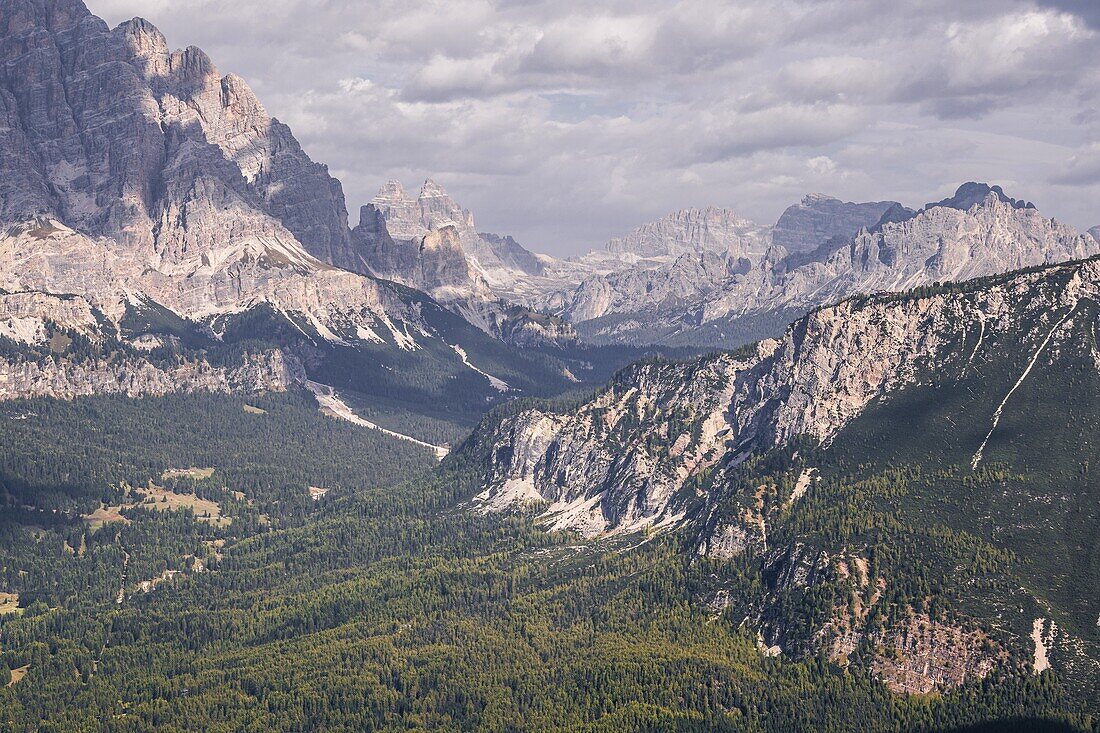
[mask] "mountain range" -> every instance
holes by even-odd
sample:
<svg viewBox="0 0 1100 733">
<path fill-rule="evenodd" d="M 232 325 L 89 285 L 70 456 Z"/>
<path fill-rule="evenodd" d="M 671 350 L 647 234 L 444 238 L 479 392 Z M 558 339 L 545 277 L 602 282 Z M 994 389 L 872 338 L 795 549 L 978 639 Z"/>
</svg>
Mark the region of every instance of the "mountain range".
<svg viewBox="0 0 1100 733">
<path fill-rule="evenodd" d="M 432 178 L 413 197 L 398 180 L 385 182 L 351 227 L 341 186 L 262 105 L 241 77 L 222 73 L 201 49 L 172 50 L 156 27 L 138 18 L 111 28 L 77 0 L 0 0 L 0 614 L 0 712 L 20 730 L 938 730 L 1016 715 L 1095 732 L 1100 694 L 1100 486 L 1094 477 L 1100 414 L 1100 226 L 1081 233 L 994 185 L 968 181 L 946 198 L 913 209 L 893 200 L 851 202 L 811 193 L 764 225 L 717 205 L 679 210 L 640 226 L 577 258 L 535 254 L 507 234 L 489 233 Z"/>
<path fill-rule="evenodd" d="M 977 183 L 962 184 L 953 196 L 913 210 L 893 201 L 853 203 L 814 193 L 786 210 L 774 226 L 759 225 L 719 207 L 678 211 L 608 242 L 605 248 L 568 261 L 531 253 L 510 239 L 477 233 L 470 211 L 461 208 L 431 179 L 414 202 L 397 181 L 388 182 L 360 217 L 380 233 L 383 223 L 398 245 L 382 244 L 367 248 L 366 262 L 373 272 L 424 290 L 447 302 L 501 300 L 570 322 L 583 340 L 595 343 L 661 344 L 691 347 L 733 347 L 780 334 L 786 323 L 811 309 L 852 295 L 983 276 L 1028 266 L 1088 256 L 1100 251 L 1096 237 L 1040 215 L 1033 205 L 1010 198 L 1000 187 Z"/>
<path fill-rule="evenodd" d="M 154 350 L 183 349 L 178 358 L 206 369 L 207 358 L 188 349 L 211 347 L 244 351 L 268 364 L 287 364 L 294 374 L 352 392 L 411 403 L 469 417 L 503 394 L 499 386 L 534 393 L 563 389 L 588 375 L 582 367 L 528 353 L 501 342 L 570 344 L 574 337 L 558 319 L 493 301 L 469 272 L 469 298 L 458 305 L 380 278 L 365 264 L 364 225 L 350 230 L 340 184 L 304 153 L 287 127 L 269 115 L 241 77 L 222 74 L 201 49 L 170 51 L 161 32 L 139 18 L 110 29 L 76 0 L 22 0 L 6 5 L 0 21 L 0 103 L 4 112 L 0 157 L 5 172 L 0 191 L 0 336 L 35 349 L 78 336 L 97 346 L 102 361 L 121 348 L 126 359 L 94 370 L 102 387 L 90 388 L 71 351 L 47 348 L 30 362 L 25 354 L 3 362 L 4 396 L 76 394 L 88 391 L 160 392 L 164 385 L 142 379 Z M 445 257 L 425 267 L 445 282 L 451 227 L 431 235 L 428 247 Z M 433 223 L 449 215 L 444 196 L 430 213 Z M 450 294 L 419 279 L 417 284 L 442 296 Z M 282 373 L 264 378 L 273 384 L 287 381 Z M 236 382 L 219 371 L 218 383 Z"/>
</svg>

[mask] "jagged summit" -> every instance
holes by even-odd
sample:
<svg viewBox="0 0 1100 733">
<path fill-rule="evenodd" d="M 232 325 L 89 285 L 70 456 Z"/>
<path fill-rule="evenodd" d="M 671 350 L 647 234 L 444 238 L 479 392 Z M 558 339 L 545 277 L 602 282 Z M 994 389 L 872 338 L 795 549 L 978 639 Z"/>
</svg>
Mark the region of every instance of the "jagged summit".
<svg viewBox="0 0 1100 733">
<path fill-rule="evenodd" d="M 689 208 L 680 210 L 638 227 L 626 235 L 610 240 L 604 249 L 612 255 L 642 258 L 673 258 L 686 253 L 717 252 L 729 252 L 737 256 L 760 256 L 767 247 L 767 229 L 741 216 L 731 209 L 710 206 L 701 208 Z"/>
<path fill-rule="evenodd" d="M 91 237 L 106 237 L 145 256 L 172 257 L 226 244 L 226 240 L 273 235 L 326 263 L 354 269 L 359 261 L 352 249 L 341 185 L 304 153 L 289 129 L 268 114 L 245 81 L 234 74 L 223 75 L 207 54 L 195 47 L 172 51 L 156 26 L 139 16 L 111 29 L 80 2 L 59 0 L 11 0 L 0 15 L 0 87 L 6 96 L 0 140 L 0 166 L 7 173 L 0 183 L 0 217 L 12 221 L 44 212 Z M 256 218 L 249 232 L 242 225 Z"/>
<path fill-rule="evenodd" d="M 749 268 L 707 267 L 686 272 L 681 263 L 626 269 L 586 279 L 557 302 L 559 310 L 576 323 L 583 336 L 599 342 L 672 343 L 734 346 L 772 335 L 790 319 L 819 305 L 855 294 L 902 290 L 920 285 L 990 275 L 1029 266 L 1087 257 L 1100 251 L 1099 241 L 1052 219 L 1044 218 L 1033 206 L 1008 197 L 999 188 L 967 183 L 952 198 L 914 212 L 892 201 L 847 205 L 833 199 L 813 197 L 787 210 L 772 233 L 773 246 Z M 802 242 L 818 246 L 799 251 Z"/>
<path fill-rule="evenodd" d="M 882 215 L 877 223 L 870 227 L 870 232 L 879 231 L 885 225 L 889 223 L 900 223 L 912 218 L 916 215 L 916 211 L 901 204 L 894 202 Z"/>
<path fill-rule="evenodd" d="M 444 197 L 450 198 L 445 189 L 431 178 L 427 178 L 423 184 L 418 197 L 422 198 Z"/>
<path fill-rule="evenodd" d="M 402 184 L 396 180 L 387 181 L 368 205 L 361 210 L 361 225 L 355 230 L 367 261 L 373 272 L 434 294 L 447 300 L 471 296 L 493 298 L 488 280 L 501 284 L 511 284 L 517 277 L 542 273 L 542 265 L 534 255 L 523 248 L 512 238 L 478 233 L 472 213 L 458 204 L 439 183 L 429 177 L 424 182 L 416 199 L 411 198 Z M 429 235 L 442 229 L 452 229 L 455 235 L 434 238 L 432 246 L 424 247 Z M 441 251 L 447 255 L 442 261 L 426 262 L 424 258 L 437 259 Z M 375 224 L 380 220 L 385 225 L 383 235 Z M 388 244 L 378 239 L 386 235 L 394 241 Z"/>
<path fill-rule="evenodd" d="M 997 185 L 991 186 L 985 183 L 969 182 L 960 185 L 953 196 L 934 202 L 927 203 L 919 210 L 910 209 L 899 204 L 895 204 L 885 211 L 880 219 L 870 230 L 879 232 L 886 223 L 899 223 L 910 220 L 919 214 L 937 208 L 949 208 L 966 211 L 976 206 L 982 206 L 991 201 L 998 201 L 1015 209 L 1035 209 L 1034 204 L 1012 198 L 1006 195 L 1001 187 Z"/>
<path fill-rule="evenodd" d="M 800 203 L 787 208 L 779 218 L 772 233 L 772 242 L 792 253 L 812 252 L 834 238 L 848 238 L 863 227 L 870 226 L 881 219 L 885 212 L 900 204 L 891 201 L 856 203 L 842 201 L 834 197 L 818 193 L 811 193 L 803 197 Z"/>
<path fill-rule="evenodd" d="M 968 182 L 959 186 L 954 195 L 941 201 L 929 203 L 924 206 L 926 210 L 937 206 L 954 208 L 966 211 L 976 205 L 982 204 L 992 195 L 1002 202 L 1009 204 L 1014 208 L 1036 208 L 1032 203 L 1014 199 L 1006 195 L 1001 187 L 997 185 L 991 186 L 985 183 Z"/>
</svg>

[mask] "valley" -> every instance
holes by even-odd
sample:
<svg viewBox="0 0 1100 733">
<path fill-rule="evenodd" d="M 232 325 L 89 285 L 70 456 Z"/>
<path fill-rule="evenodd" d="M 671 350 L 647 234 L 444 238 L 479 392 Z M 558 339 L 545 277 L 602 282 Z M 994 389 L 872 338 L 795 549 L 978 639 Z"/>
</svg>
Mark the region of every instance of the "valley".
<svg viewBox="0 0 1100 733">
<path fill-rule="evenodd" d="M 312 91 L 289 102 L 262 76 L 255 87 L 291 113 L 302 140 L 264 106 L 250 84 L 194 45 L 175 51 L 159 28 L 139 17 L 109 25 L 79 0 L 0 0 L 0 732 L 368 731 L 941 732 L 1020 730 L 1097 733 L 1100 726 L 1100 432 L 1100 228 L 1078 229 L 1004 190 L 1072 185 L 1064 174 L 994 184 L 956 178 L 961 164 L 923 188 L 898 174 L 858 175 L 841 167 L 902 146 L 794 160 L 799 144 L 776 143 L 737 171 L 783 212 L 751 219 L 718 201 L 684 202 L 744 186 L 698 187 L 729 158 L 660 173 L 676 194 L 651 201 L 617 177 L 651 152 L 638 143 L 600 191 L 524 190 L 517 157 L 470 163 L 464 151 L 483 137 L 503 145 L 526 131 L 486 115 L 476 133 L 456 136 L 426 110 L 473 108 L 428 88 L 442 79 L 550 78 L 543 55 L 488 63 L 488 51 L 451 72 L 410 76 L 402 93 L 366 77 L 339 80 L 340 99 Z M 587 40 L 602 38 L 626 100 L 662 91 L 627 79 L 647 66 L 601 35 L 605 18 L 559 37 L 553 24 L 501 36 L 471 32 L 484 17 L 533 12 L 524 2 L 429 26 L 440 64 L 465 43 L 573 54 L 566 89 L 582 84 Z M 599 211 L 668 211 L 616 227 L 606 243 L 569 258 L 531 251 L 512 234 L 488 232 L 441 184 L 453 177 L 501 222 L 526 215 L 541 232 L 611 231 Z M 559 79 L 530 110 L 582 116 L 553 122 L 554 134 L 608 125 L 604 144 L 625 134 L 639 108 L 599 95 L 572 100 Z M 350 32 L 325 41 L 369 66 L 382 57 L 407 60 L 418 23 L 384 26 L 396 45 L 369 44 Z M 700 136 L 660 165 L 709 149 L 725 120 L 777 93 L 764 85 L 719 114 L 685 121 Z M 711 42 L 677 24 L 631 35 L 650 15 L 641 6 L 622 37 L 654 38 L 654 58 Z M 335 135 L 316 111 L 354 99 L 405 118 L 402 126 L 358 112 L 354 136 Z M 419 114 L 428 121 L 440 176 L 423 177 L 424 163 L 394 157 Z M 309 155 L 382 132 L 387 150 L 323 164 Z M 517 90 L 490 82 L 470 95 L 506 107 Z M 789 191 L 840 181 L 863 201 Z M 246 28 L 259 34 L 291 10 L 280 5 Z M 550 213 L 587 195 L 592 201 L 552 226 Z M 278 51 L 316 59 L 321 50 L 281 40 Z M 799 68 L 782 67 L 784 84 L 828 89 L 827 80 L 796 84 Z M 677 85 L 708 71 L 709 60 L 678 69 Z M 232 12 L 216 37 L 247 37 Z M 309 7 L 304 27 L 335 10 Z M 421 177 L 419 190 L 390 176 Z"/>
</svg>

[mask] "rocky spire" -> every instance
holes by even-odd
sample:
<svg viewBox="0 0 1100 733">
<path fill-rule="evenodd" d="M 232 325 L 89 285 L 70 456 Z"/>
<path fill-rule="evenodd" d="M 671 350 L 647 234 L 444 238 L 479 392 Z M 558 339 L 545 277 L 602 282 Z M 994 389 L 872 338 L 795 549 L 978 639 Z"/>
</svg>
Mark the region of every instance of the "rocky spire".
<svg viewBox="0 0 1100 733">
<path fill-rule="evenodd" d="M 385 219 L 387 231 L 394 239 L 410 240 L 427 233 L 427 227 L 422 223 L 419 208 L 416 201 L 410 198 L 400 182 L 392 179 L 384 184 L 370 203 Z"/>
<path fill-rule="evenodd" d="M 424 182 L 417 201 L 421 214 L 421 223 L 430 230 L 452 225 L 458 230 L 461 240 L 468 246 L 477 246 L 474 242 L 477 236 L 473 218 L 470 212 L 461 208 L 442 186 L 429 178 Z"/>
</svg>

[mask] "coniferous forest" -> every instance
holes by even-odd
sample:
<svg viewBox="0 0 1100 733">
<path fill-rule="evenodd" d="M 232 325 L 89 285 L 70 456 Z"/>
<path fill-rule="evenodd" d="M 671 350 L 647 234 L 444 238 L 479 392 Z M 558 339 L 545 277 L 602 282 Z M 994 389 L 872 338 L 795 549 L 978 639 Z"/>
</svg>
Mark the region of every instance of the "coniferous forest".
<svg viewBox="0 0 1100 733">
<path fill-rule="evenodd" d="M 743 604 L 764 592 L 750 560 L 721 562 L 695 557 L 685 532 L 586 542 L 568 534 L 547 532 L 524 514 L 485 515 L 469 509 L 468 499 L 476 487 L 475 451 L 460 451 L 438 469 L 425 450 L 317 414 L 310 395 L 294 391 L 281 395 L 23 401 L 2 407 L 0 462 L 5 493 L 0 563 L 4 590 L 19 596 L 0 618 L 1 667 L 16 681 L 0 690 L 0 726 L 11 731 L 263 731 L 466 730 L 652 731 L 949 730 L 1016 718 L 1024 729 L 1095 731 L 1097 723 L 1073 681 L 1006 663 L 992 676 L 941 695 L 897 696 L 858 663 L 844 668 L 819 656 L 762 656 L 738 606 L 718 610 L 708 602 L 716 585 L 739 589 Z M 806 506 L 804 520 L 823 533 L 877 532 L 883 537 L 875 571 L 911 579 L 896 589 L 898 609 L 937 592 L 945 571 L 893 542 L 924 546 L 934 537 L 947 572 L 983 578 L 1007 558 L 964 531 L 898 530 L 887 517 L 864 511 L 876 497 L 912 491 L 926 479 L 918 471 L 892 470 L 835 487 L 845 501 Z M 745 469 L 745 480 L 784 475 L 801 460 L 824 459 L 805 445 L 801 459 L 782 451 Z M 800 597 L 775 610 L 792 627 L 830 599 Z M 113 521 L 95 521 L 113 509 Z"/>
</svg>

